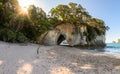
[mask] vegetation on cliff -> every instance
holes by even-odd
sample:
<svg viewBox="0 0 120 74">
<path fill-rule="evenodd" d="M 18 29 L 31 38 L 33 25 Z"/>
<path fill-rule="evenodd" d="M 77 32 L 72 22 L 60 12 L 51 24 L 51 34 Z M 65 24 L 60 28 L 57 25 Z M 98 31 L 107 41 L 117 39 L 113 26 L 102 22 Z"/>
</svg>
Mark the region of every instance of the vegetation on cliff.
<svg viewBox="0 0 120 74">
<path fill-rule="evenodd" d="M 96 38 L 96 37 L 101 35 L 105 35 L 106 30 L 110 29 L 109 28 L 108 26 L 105 26 L 105 24 L 103 20 L 97 18 L 93 18 L 86 10 L 87 9 L 83 8 L 80 4 L 73 3 L 71 2 L 67 5 L 59 5 L 54 8 L 52 8 L 50 12 L 51 13 L 50 20 L 51 18 L 50 23 L 54 25 L 55 24 L 61 22 L 74 24 L 76 26 L 76 30 L 79 32 L 80 32 L 80 28 L 83 26 L 85 26 L 87 28 L 85 32 L 86 33 L 84 33 L 87 38 L 88 43 L 89 42 Z"/>
<path fill-rule="evenodd" d="M 33 6 L 35 5 L 30 5 L 27 12 L 22 12 L 22 8 L 19 5 L 17 1 L 18 0 L 0 0 L 0 17 L 1 15 L 0 22 L 0 40 L 11 42 L 23 42 L 27 40 L 31 40 L 36 41 L 36 38 L 46 31 L 52 29 L 54 25 L 62 22 L 67 23 L 73 24 L 75 25 L 78 32 L 80 32 L 80 27 L 83 26 L 87 27 L 85 34 L 87 38 L 88 43 L 89 42 L 96 38 L 96 36 L 101 35 L 105 35 L 105 33 L 108 28 L 105 24 L 103 20 L 97 18 L 93 18 L 80 4 L 73 3 L 71 2 L 67 5 L 59 5 L 54 8 L 53 7 L 50 11 L 50 15 L 48 17 L 46 14 L 41 8 L 37 7 Z"/>
</svg>

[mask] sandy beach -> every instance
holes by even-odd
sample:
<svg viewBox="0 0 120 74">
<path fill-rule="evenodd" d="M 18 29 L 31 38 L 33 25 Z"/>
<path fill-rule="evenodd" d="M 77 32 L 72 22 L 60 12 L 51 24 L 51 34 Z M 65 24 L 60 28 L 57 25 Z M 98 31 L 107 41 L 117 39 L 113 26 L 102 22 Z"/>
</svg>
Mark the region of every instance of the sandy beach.
<svg viewBox="0 0 120 74">
<path fill-rule="evenodd" d="M 0 42 L 0 74 L 120 74 L 120 56 L 113 56 L 102 54 L 104 53 L 88 50 L 82 50 L 74 47 L 56 46 L 46 46 L 34 44 L 29 43 L 25 44 L 18 44 L 12 43 Z"/>
</svg>

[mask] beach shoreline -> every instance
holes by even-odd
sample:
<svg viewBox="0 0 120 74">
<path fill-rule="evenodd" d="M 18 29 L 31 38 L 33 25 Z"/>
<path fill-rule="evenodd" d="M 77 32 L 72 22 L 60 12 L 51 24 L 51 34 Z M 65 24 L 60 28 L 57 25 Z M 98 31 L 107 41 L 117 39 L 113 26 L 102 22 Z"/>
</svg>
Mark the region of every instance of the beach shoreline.
<svg viewBox="0 0 120 74">
<path fill-rule="evenodd" d="M 107 55 L 101 52 L 94 51 L 81 49 L 73 47 L 57 46 L 46 46 L 34 44 L 30 43 L 26 44 L 12 43 L 0 42 L 0 74 L 119 74 L 120 72 L 120 56 L 117 56 Z"/>
</svg>

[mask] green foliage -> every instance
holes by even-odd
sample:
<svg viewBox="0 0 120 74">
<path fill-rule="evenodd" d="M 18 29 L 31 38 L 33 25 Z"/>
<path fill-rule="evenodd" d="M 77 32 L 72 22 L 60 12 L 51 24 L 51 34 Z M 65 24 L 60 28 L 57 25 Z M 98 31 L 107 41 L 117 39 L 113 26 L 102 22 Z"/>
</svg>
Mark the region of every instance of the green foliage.
<svg viewBox="0 0 120 74">
<path fill-rule="evenodd" d="M 84 9 L 86 8 L 84 8 L 79 4 L 73 3 L 71 2 L 67 5 L 59 5 L 54 8 L 52 8 L 50 12 L 51 14 L 50 18 L 51 17 L 49 20 L 51 24 L 52 23 L 53 25 L 58 23 L 61 22 L 70 23 L 75 25 L 76 27 L 77 32 L 80 32 L 80 28 L 83 26 L 86 26 L 87 28 L 86 32 L 83 32 L 86 34 L 83 34 L 87 37 L 87 41 L 89 42 L 96 38 L 98 35 L 105 35 L 106 31 L 106 30 L 110 29 L 106 26 L 105 25 L 105 24 L 103 20 L 96 18 L 92 18 L 90 14 L 89 16 L 89 13 Z"/>
<path fill-rule="evenodd" d="M 110 28 L 108 27 L 106 27 L 104 21 L 100 19 L 94 18 L 92 18 L 86 10 L 79 4 L 73 3 L 71 2 L 67 5 L 59 5 L 54 8 L 52 8 L 50 12 L 50 16 L 48 17 L 44 11 L 40 8 L 33 5 L 29 6 L 28 10 L 28 14 L 27 15 L 21 14 L 19 14 L 19 11 L 21 7 L 18 4 L 17 0 L 0 0 L 0 34 L 0 40 L 11 42 L 23 42 L 27 39 L 32 40 L 36 40 L 36 38 L 48 30 L 52 29 L 53 27 L 51 26 L 62 22 L 66 23 L 70 23 L 75 25 L 78 32 L 80 31 L 81 26 L 86 26 L 87 28 L 86 32 L 85 30 L 85 35 L 87 36 L 87 40 L 90 41 L 92 41 L 98 35 L 100 35 L 105 34 L 106 30 Z"/>
<path fill-rule="evenodd" d="M 0 17 L 1 15 L 0 22 L 0 40 L 11 42 L 23 42 L 27 39 L 32 40 L 36 40 L 36 38 L 44 32 L 50 29 L 51 25 L 48 20 L 45 12 L 40 8 L 36 7 L 33 5 L 31 5 L 28 9 L 28 14 L 24 15 L 26 14 L 21 14 L 19 11 L 21 7 L 18 4 L 17 0 L 5 0 L 3 1 L 4 0 L 0 1 Z"/>
<path fill-rule="evenodd" d="M 17 36 L 17 39 L 15 39 L 19 42 L 23 42 L 27 39 L 23 33 L 19 32 L 18 32 L 16 36 Z"/>
<path fill-rule="evenodd" d="M 79 4 L 78 6 L 76 3 L 70 3 L 67 5 L 59 5 L 54 8 L 52 8 L 50 12 L 51 14 L 52 19 L 55 18 L 59 20 L 60 21 L 74 24 L 80 24 L 85 22 L 86 20 L 87 22 L 87 18 L 91 18 L 91 16 L 87 13 L 89 12 L 85 12 L 87 11 Z"/>
<path fill-rule="evenodd" d="M 32 36 L 36 36 L 33 38 L 35 39 L 40 35 L 46 31 L 50 29 L 51 29 L 51 24 L 50 24 L 45 12 L 40 8 L 36 7 L 33 5 L 31 5 L 28 10 L 29 12 L 30 20 L 32 23 L 32 28 L 30 29 L 35 29 L 30 31 L 35 35 Z"/>
<path fill-rule="evenodd" d="M 16 38 L 16 33 L 14 31 L 10 30 L 8 30 L 6 36 L 7 34 L 7 41 L 10 42 L 15 42 Z"/>
<path fill-rule="evenodd" d="M 5 29 L 0 29 L 0 40 L 1 40 L 9 42 L 24 42 L 26 39 L 27 38 L 23 35 L 25 34 L 21 34 L 23 33 L 13 31 L 7 28 L 3 28 Z"/>
<path fill-rule="evenodd" d="M 90 42 L 96 38 L 96 34 L 97 34 L 94 28 L 92 27 L 87 27 L 87 31 L 85 32 L 86 36 L 88 42 Z"/>
<path fill-rule="evenodd" d="M 0 40 L 6 41 L 9 42 L 15 42 L 16 38 L 16 33 L 13 31 L 9 29 L 5 28 L 6 29 L 1 29 L 0 32 Z"/>
<path fill-rule="evenodd" d="M 2 7 L 2 2 L 0 2 L 0 10 Z"/>
</svg>

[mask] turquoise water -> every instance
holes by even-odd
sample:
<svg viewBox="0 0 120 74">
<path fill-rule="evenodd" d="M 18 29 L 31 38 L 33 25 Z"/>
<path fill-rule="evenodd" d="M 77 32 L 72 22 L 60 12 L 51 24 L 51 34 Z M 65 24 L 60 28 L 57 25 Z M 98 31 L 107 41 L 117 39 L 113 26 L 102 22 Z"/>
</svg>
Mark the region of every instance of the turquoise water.
<svg viewBox="0 0 120 74">
<path fill-rule="evenodd" d="M 107 45 L 105 49 L 104 48 L 105 52 L 104 53 L 112 55 L 119 55 L 120 57 L 120 43 L 107 43 Z"/>
<path fill-rule="evenodd" d="M 101 48 L 97 49 L 99 48 L 95 49 L 92 48 L 88 49 L 94 52 L 95 51 L 101 52 L 105 54 L 117 56 L 120 56 L 120 43 L 107 43 L 107 46 L 104 48 L 103 49 Z M 62 45 L 68 45 L 68 43 L 67 42 L 63 42 L 63 43 L 60 44 Z"/>
<path fill-rule="evenodd" d="M 120 43 L 107 43 L 107 47 L 110 48 L 120 48 Z"/>
<path fill-rule="evenodd" d="M 107 46 L 103 49 L 95 49 L 96 51 L 100 51 L 106 54 L 118 56 L 120 56 L 120 43 L 107 43 Z"/>
</svg>

